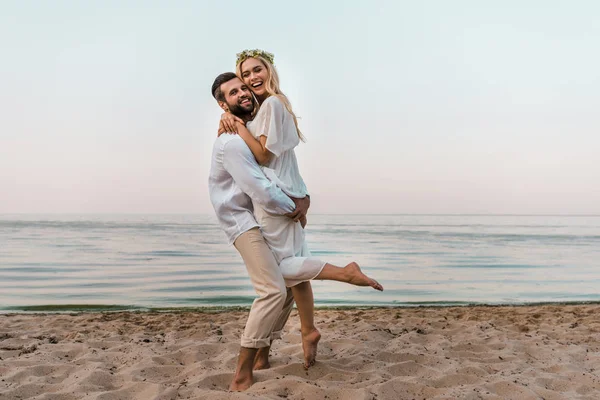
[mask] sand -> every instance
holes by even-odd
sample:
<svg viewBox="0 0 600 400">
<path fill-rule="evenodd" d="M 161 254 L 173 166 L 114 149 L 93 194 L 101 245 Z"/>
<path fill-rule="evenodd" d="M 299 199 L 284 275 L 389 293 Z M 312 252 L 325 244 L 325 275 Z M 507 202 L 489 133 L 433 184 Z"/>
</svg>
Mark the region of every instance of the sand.
<svg viewBox="0 0 600 400">
<path fill-rule="evenodd" d="M 8 314 L 0 316 L 0 400 L 23 399 L 144 399 L 375 399 L 600 399 L 600 305 L 546 305 L 518 307 L 384 308 L 364 310 L 317 310 L 315 319 L 322 334 L 317 364 L 308 371 L 303 370 L 298 317 L 293 312 L 283 339 L 273 345 L 270 370 L 256 371 L 256 382 L 246 393 L 234 393 L 226 391 L 234 369 L 240 336 L 247 315 L 246 311 L 157 313 Z"/>
</svg>

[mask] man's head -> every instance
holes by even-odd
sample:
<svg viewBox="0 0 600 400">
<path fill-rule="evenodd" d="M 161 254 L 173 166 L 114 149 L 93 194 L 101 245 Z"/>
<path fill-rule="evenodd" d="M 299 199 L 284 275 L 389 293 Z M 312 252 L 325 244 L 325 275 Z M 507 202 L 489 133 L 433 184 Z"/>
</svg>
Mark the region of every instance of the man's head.
<svg viewBox="0 0 600 400">
<path fill-rule="evenodd" d="M 228 111 L 241 118 L 249 116 L 253 112 L 255 105 L 255 101 L 249 88 L 232 72 L 228 72 L 218 75 L 212 86 L 212 95 L 217 101 L 219 105 L 224 111 Z"/>
</svg>

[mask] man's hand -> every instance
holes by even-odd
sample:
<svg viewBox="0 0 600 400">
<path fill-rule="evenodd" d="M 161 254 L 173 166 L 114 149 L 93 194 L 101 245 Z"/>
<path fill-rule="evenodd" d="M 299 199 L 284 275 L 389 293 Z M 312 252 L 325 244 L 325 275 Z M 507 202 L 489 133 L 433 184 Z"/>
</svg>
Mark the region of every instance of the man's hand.
<svg viewBox="0 0 600 400">
<path fill-rule="evenodd" d="M 299 220 L 303 229 L 306 227 L 307 223 L 307 218 L 305 214 L 304 216 L 299 219 L 301 220 Z"/>
<path fill-rule="evenodd" d="M 306 196 L 303 198 L 291 198 L 295 204 L 295 210 L 290 213 L 286 214 L 286 216 L 292 219 L 296 222 L 300 220 L 303 216 L 305 217 L 310 206 L 310 197 Z"/>
</svg>

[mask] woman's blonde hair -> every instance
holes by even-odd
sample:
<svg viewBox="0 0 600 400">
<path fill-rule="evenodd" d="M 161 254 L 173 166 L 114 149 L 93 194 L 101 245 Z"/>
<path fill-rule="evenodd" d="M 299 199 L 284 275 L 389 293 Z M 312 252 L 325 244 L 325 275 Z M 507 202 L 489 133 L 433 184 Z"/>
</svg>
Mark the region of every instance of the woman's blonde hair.
<svg viewBox="0 0 600 400">
<path fill-rule="evenodd" d="M 299 128 L 297 118 L 294 112 L 293 112 L 291 104 L 287 97 L 280 89 L 279 84 L 279 79 L 277 71 L 274 65 L 264 57 L 260 55 L 257 55 L 252 57 L 262 62 L 268 73 L 268 80 L 265 87 L 268 94 L 272 96 L 275 96 L 281 100 L 285 107 L 292 117 L 299 137 L 304 142 L 305 138 L 302 134 Z M 246 60 L 238 63 L 236 67 L 236 73 L 243 82 L 242 73 L 242 65 Z"/>
</svg>

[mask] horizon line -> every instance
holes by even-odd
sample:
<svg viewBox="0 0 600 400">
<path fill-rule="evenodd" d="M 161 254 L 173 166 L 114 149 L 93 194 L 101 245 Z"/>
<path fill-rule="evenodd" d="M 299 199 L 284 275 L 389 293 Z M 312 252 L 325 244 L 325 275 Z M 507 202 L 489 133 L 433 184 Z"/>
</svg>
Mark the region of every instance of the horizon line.
<svg viewBox="0 0 600 400">
<path fill-rule="evenodd" d="M 311 215 L 332 216 L 419 216 L 523 216 L 540 217 L 544 216 L 549 217 L 600 217 L 600 214 L 537 214 L 525 213 L 521 214 L 517 213 L 311 213 Z M 1 212 L 0 216 L 13 215 L 136 215 L 140 216 L 145 215 L 154 215 L 158 216 L 177 215 L 181 216 L 186 215 L 198 215 L 207 216 L 216 215 L 212 213 L 185 212 L 155 213 L 117 212 L 87 212 L 83 213 L 65 212 L 27 212 L 7 213 Z"/>
</svg>

